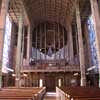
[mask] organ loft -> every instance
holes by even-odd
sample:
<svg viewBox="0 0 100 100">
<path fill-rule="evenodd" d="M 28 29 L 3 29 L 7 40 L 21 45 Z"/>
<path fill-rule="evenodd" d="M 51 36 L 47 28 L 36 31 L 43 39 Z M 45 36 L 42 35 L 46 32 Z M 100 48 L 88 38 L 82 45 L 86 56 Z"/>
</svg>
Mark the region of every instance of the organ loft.
<svg viewBox="0 0 100 100">
<path fill-rule="evenodd" d="M 41 99 L 42 100 L 46 99 L 47 93 L 54 93 L 58 97 L 53 100 L 76 100 L 76 96 L 78 100 L 87 100 L 95 94 L 95 96 L 93 100 L 97 100 L 97 96 L 100 100 L 100 96 L 98 95 L 100 86 L 100 0 L 0 0 L 0 100 L 37 100 Z M 89 98 L 87 99 L 81 99 L 83 98 Z M 81 92 L 83 94 L 78 94 Z"/>
</svg>

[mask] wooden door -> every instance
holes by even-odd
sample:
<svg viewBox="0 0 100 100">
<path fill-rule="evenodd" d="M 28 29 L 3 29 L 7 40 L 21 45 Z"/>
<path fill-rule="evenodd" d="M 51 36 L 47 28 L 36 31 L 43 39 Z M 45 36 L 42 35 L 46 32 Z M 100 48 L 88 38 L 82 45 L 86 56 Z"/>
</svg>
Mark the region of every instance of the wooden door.
<svg viewBox="0 0 100 100">
<path fill-rule="evenodd" d="M 55 77 L 53 76 L 46 76 L 45 80 L 47 91 L 54 92 L 56 90 L 56 86 Z"/>
</svg>

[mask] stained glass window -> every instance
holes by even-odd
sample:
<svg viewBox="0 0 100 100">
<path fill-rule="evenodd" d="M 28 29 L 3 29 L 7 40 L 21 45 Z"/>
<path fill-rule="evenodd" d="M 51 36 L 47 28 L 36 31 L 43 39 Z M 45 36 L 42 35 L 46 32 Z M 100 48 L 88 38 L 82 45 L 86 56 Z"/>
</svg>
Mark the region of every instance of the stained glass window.
<svg viewBox="0 0 100 100">
<path fill-rule="evenodd" d="M 11 36 L 11 32 L 12 24 L 10 20 L 9 15 L 7 15 L 6 18 L 5 30 L 4 41 L 3 55 L 3 59 L 2 70 L 5 74 L 6 73 L 9 71 L 6 69 L 10 68 L 9 61 L 9 52 L 10 48 Z"/>
<path fill-rule="evenodd" d="M 97 67 L 93 70 L 96 72 L 99 70 L 97 70 L 98 66 L 97 54 L 96 43 L 96 38 L 94 28 L 94 24 L 93 17 L 91 15 L 88 19 L 87 24 L 88 22 L 88 28 L 89 36 L 90 46 L 91 52 L 90 50 L 91 54 L 91 58 L 92 58 L 91 60 L 92 66 L 90 67 L 95 66 Z"/>
</svg>

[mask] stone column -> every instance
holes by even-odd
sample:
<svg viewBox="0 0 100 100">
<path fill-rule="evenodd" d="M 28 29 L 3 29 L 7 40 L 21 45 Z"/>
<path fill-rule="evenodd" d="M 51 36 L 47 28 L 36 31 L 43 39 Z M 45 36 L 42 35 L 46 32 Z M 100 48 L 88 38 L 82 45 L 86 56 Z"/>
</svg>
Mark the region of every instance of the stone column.
<svg viewBox="0 0 100 100">
<path fill-rule="evenodd" d="M 24 49 L 24 39 L 25 27 L 23 26 L 22 39 L 22 46 L 21 59 L 21 69 L 23 69 L 23 61 Z"/>
<path fill-rule="evenodd" d="M 72 31 L 72 27 L 71 22 L 72 24 L 72 19 L 68 16 L 65 17 L 69 20 L 66 21 L 66 27 L 68 34 L 67 36 L 68 38 L 67 37 L 68 41 L 67 39 L 68 43 L 67 41 L 68 47 L 68 59 L 69 57 L 68 62 L 69 64 L 73 64 L 74 53 L 73 50 L 73 42 Z"/>
<path fill-rule="evenodd" d="M 30 52 L 31 46 L 30 48 L 31 44 L 31 30 L 30 25 L 28 25 L 28 29 L 27 40 L 27 60 L 29 65 L 30 54 Z"/>
<path fill-rule="evenodd" d="M 100 86 L 100 19 L 99 12 L 98 8 L 99 10 L 97 0 L 90 0 L 92 13 L 93 18 L 94 22 L 94 28 L 96 36 L 96 44 L 97 54 L 98 62 L 99 76 L 99 88 Z"/>
<path fill-rule="evenodd" d="M 16 87 L 20 87 L 20 76 L 21 62 L 21 50 L 22 42 L 22 38 L 23 24 L 23 15 L 22 11 L 20 12 L 19 23 L 18 35 L 17 46 L 17 50 L 16 63 Z"/>
<path fill-rule="evenodd" d="M 81 22 L 80 14 L 79 7 L 79 2 L 76 2 L 76 6 L 75 4 L 76 8 L 76 18 L 77 26 L 78 36 L 79 50 L 79 54 L 80 64 L 81 78 L 81 86 L 86 86 L 86 79 L 85 70 L 85 66 L 84 53 L 83 42 L 82 35 Z"/>
<path fill-rule="evenodd" d="M 69 58 L 71 65 L 73 62 L 74 55 L 73 48 L 73 43 L 72 30 L 71 23 L 69 23 L 68 28 L 68 37 L 69 41 L 68 39 L 69 49 Z"/>
<path fill-rule="evenodd" d="M 6 17 L 8 9 L 9 0 L 2 0 L 1 8 L 0 19 L 0 89 L 2 86 L 2 63 L 3 49 L 4 37 L 5 29 Z"/>
<path fill-rule="evenodd" d="M 74 25 L 76 34 L 75 38 L 76 42 L 76 44 L 77 56 L 78 56 L 79 49 L 78 42 L 78 38 L 77 29 L 77 25 Z"/>
</svg>

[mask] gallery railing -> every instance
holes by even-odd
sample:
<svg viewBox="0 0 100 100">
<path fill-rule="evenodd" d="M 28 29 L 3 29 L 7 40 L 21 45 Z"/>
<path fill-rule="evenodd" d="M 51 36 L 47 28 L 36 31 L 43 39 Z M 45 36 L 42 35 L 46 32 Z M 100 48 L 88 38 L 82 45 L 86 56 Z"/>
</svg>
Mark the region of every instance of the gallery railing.
<svg viewBox="0 0 100 100">
<path fill-rule="evenodd" d="M 30 71 L 35 72 L 33 71 L 37 72 L 35 71 L 39 72 L 43 72 L 41 71 L 45 72 L 50 71 L 55 72 L 59 71 L 57 72 L 62 71 L 77 71 L 75 72 L 80 71 L 80 69 L 79 64 L 69 64 L 64 62 L 66 61 L 61 61 L 61 63 L 57 63 L 60 61 L 56 62 L 58 61 L 54 62 L 56 61 L 47 61 L 49 62 L 45 61 L 47 62 L 43 61 L 41 62 L 36 63 L 38 62 L 34 62 L 34 64 L 27 65 L 23 65 L 22 67 L 22 71 Z"/>
</svg>

